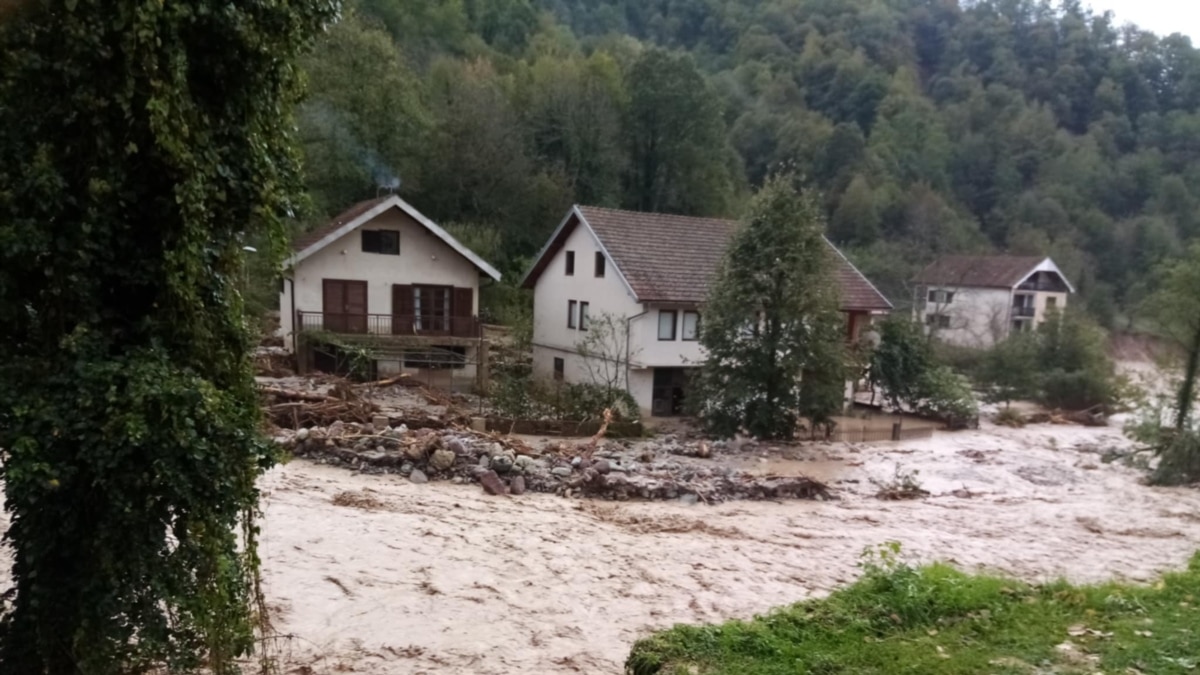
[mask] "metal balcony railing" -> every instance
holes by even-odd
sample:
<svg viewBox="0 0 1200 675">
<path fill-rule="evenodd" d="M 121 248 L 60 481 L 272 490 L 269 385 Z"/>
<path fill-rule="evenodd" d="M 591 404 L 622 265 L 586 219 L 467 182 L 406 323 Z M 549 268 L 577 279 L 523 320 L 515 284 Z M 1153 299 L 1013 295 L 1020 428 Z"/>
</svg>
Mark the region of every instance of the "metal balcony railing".
<svg viewBox="0 0 1200 675">
<path fill-rule="evenodd" d="M 339 314 L 301 311 L 297 313 L 297 330 L 302 331 L 326 331 L 339 334 L 413 336 L 477 338 L 482 336 L 482 325 L 477 317 L 456 317 L 440 315 Z"/>
<path fill-rule="evenodd" d="M 1035 317 L 1036 308 L 1033 306 L 1014 306 L 1012 311 L 1015 317 Z"/>
</svg>

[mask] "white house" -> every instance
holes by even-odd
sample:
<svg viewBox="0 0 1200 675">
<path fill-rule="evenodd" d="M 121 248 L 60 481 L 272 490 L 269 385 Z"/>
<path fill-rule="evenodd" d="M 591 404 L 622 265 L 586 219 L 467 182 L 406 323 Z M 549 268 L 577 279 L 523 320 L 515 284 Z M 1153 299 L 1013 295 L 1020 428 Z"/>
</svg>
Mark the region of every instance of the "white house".
<svg viewBox="0 0 1200 675">
<path fill-rule="evenodd" d="M 521 284 L 534 291 L 533 364 L 535 374 L 571 382 L 593 382 L 597 371 L 620 370 L 620 383 L 632 394 L 644 414 L 658 416 L 680 415 L 687 389 L 688 373 L 705 359 L 698 338 L 702 304 L 737 224 L 733 221 L 576 206 L 570 210 L 542 250 Z M 856 339 L 873 314 L 887 313 L 893 305 L 832 245 L 848 340 Z M 581 355 L 580 349 L 601 316 L 614 317 L 619 332 L 608 358 Z"/>
<path fill-rule="evenodd" d="M 985 348 L 1001 341 L 1013 332 L 1030 330 L 1044 321 L 1049 311 L 1065 308 L 1068 297 L 1074 290 L 1067 278 L 1049 257 L 993 256 L 948 256 L 935 261 L 914 278 L 914 315 L 936 339 L 959 346 Z"/>
<path fill-rule="evenodd" d="M 287 348 L 297 353 L 300 368 L 336 369 L 340 344 L 365 348 L 381 373 L 414 372 L 437 376 L 440 385 L 467 385 L 486 372 L 486 355 L 478 312 L 480 279 L 500 280 L 498 271 L 395 194 L 358 203 L 323 226 L 294 240 L 292 256 L 286 261 L 280 301 L 281 326 Z"/>
</svg>

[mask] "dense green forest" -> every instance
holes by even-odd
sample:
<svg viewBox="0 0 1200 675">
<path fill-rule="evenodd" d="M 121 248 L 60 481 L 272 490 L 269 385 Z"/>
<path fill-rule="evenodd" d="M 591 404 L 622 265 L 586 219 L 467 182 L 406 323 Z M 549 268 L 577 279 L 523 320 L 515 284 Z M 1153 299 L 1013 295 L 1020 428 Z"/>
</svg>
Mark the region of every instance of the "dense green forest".
<svg viewBox="0 0 1200 675">
<path fill-rule="evenodd" d="M 496 262 L 510 279 L 518 275 L 572 202 L 705 215 L 737 216 L 766 176 L 781 168 L 801 174 L 821 193 L 830 233 L 895 302 L 907 302 L 907 278 L 936 254 L 998 250 L 1052 256 L 1067 271 L 1093 315 L 1110 326 L 1129 322 L 1147 289 L 1149 269 L 1200 236 L 1200 54 L 1184 36 L 1158 37 L 1085 10 L 1078 2 L 914 0 L 356 0 L 306 63 L 310 95 L 299 121 L 314 221 L 399 180 L 399 193 Z"/>
</svg>

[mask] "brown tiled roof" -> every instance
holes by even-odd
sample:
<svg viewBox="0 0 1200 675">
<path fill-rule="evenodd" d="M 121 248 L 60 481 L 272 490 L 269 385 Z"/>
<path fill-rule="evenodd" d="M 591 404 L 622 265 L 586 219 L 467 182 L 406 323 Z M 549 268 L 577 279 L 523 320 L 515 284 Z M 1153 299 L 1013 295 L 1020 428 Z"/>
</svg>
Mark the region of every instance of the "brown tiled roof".
<svg viewBox="0 0 1200 675">
<path fill-rule="evenodd" d="M 1016 285 L 1046 259 L 1045 257 L 997 255 L 993 256 L 949 256 L 938 259 L 929 265 L 914 278 L 915 283 L 953 286 L 978 287 L 1011 288 Z"/>
<path fill-rule="evenodd" d="M 346 223 L 353 220 L 377 205 L 388 199 L 392 195 L 386 195 L 374 199 L 362 201 L 355 204 L 336 216 L 327 223 L 311 231 L 298 236 L 293 241 L 292 246 L 294 251 L 299 252 L 318 242 L 327 235 L 333 232 Z"/>
<path fill-rule="evenodd" d="M 698 304 L 705 300 L 710 282 L 714 278 L 732 236 L 740 224 L 729 220 L 627 211 L 579 205 L 578 211 L 594 231 L 616 266 L 641 302 L 662 302 Z M 830 244 L 835 253 L 836 273 L 843 310 L 888 310 L 893 306 L 853 265 Z M 572 217 L 548 245 L 525 279 L 525 286 L 531 286 L 575 225 Z"/>
</svg>

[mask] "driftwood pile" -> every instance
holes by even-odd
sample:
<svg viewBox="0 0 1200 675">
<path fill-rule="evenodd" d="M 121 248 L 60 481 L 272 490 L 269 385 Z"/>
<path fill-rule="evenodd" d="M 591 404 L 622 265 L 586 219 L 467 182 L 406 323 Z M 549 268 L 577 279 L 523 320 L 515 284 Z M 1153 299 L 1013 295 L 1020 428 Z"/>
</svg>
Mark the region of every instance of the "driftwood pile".
<svg viewBox="0 0 1200 675">
<path fill-rule="evenodd" d="M 368 423 L 379 410 L 378 406 L 360 396 L 352 387 L 336 385 L 329 393 L 322 393 L 285 389 L 280 387 L 260 386 L 259 391 L 265 397 L 267 417 L 275 427 L 287 429 L 299 429 L 309 427 L 322 427 L 331 425 L 338 421 L 362 423 Z"/>
</svg>

